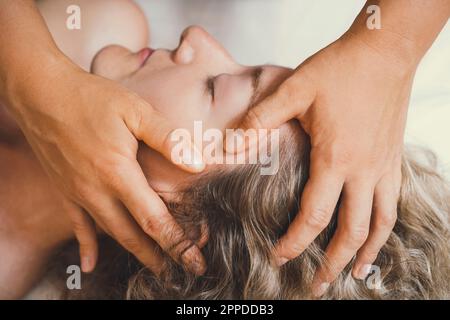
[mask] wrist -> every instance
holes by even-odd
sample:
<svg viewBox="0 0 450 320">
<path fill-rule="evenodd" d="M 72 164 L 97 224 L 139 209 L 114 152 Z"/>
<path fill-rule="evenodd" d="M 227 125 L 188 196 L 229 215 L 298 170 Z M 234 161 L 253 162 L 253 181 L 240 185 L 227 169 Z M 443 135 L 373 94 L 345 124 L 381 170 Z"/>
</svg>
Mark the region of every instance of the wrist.
<svg viewBox="0 0 450 320">
<path fill-rule="evenodd" d="M 33 57 L 29 59 L 30 64 L 23 64 L 20 69 L 13 69 L 8 76 L 6 81 L 6 88 L 4 96 L 7 107 L 19 123 L 26 117 L 26 113 L 31 108 L 38 110 L 48 105 L 51 98 L 52 92 L 60 92 L 62 88 L 58 86 L 63 83 L 62 78 L 64 75 L 76 69 L 72 62 L 60 52 L 46 52 L 42 54 L 33 54 Z"/>
<path fill-rule="evenodd" d="M 398 34 L 390 32 L 386 30 L 370 30 L 368 29 L 363 31 L 352 27 L 341 37 L 342 41 L 350 43 L 354 46 L 360 46 L 365 48 L 381 59 L 384 67 L 388 66 L 399 75 L 407 75 L 414 73 L 422 57 L 421 51 L 415 43 L 409 39 Z"/>
<path fill-rule="evenodd" d="M 450 1 L 417 1 L 417 3 L 410 0 L 399 0 L 393 1 L 385 0 L 368 0 L 350 28 L 343 37 L 352 37 L 379 52 L 384 58 L 394 62 L 399 66 L 399 69 L 416 69 L 420 61 L 432 44 L 448 20 L 450 11 Z"/>
</svg>

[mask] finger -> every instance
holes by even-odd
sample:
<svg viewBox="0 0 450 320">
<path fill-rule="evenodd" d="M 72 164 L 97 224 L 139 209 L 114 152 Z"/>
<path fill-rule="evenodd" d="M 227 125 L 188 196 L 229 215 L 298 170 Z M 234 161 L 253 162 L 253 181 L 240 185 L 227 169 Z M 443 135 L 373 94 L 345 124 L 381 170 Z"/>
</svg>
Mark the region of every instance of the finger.
<svg viewBox="0 0 450 320">
<path fill-rule="evenodd" d="M 275 253 L 278 265 L 281 265 L 301 254 L 328 224 L 332 216 L 341 192 L 343 182 L 342 178 L 329 171 L 322 171 L 320 165 L 311 169 L 311 175 L 304 189 L 301 200 L 300 211 L 293 221 L 290 225 L 287 232 L 280 240 L 276 246 Z"/>
<path fill-rule="evenodd" d="M 182 262 L 189 271 L 199 275 L 203 274 L 206 268 L 206 264 L 199 248 L 191 239 L 188 239 L 185 233 L 169 212 L 159 195 L 152 190 L 148 183 L 137 162 L 121 170 L 116 170 L 115 173 L 119 178 L 120 183 L 115 188 L 118 195 L 121 200 L 128 209 L 144 232 L 159 244 L 163 250 L 167 252 L 176 262 Z"/>
<path fill-rule="evenodd" d="M 302 69 L 298 69 L 293 75 L 280 85 L 274 93 L 266 98 L 256 106 L 250 109 L 244 118 L 237 127 L 246 130 L 252 128 L 257 129 L 266 128 L 268 129 L 277 128 L 284 123 L 304 113 L 307 108 L 312 104 L 315 98 L 315 92 L 308 78 Z M 225 145 L 226 151 L 231 153 L 240 151 L 239 149 L 244 147 L 242 145 L 232 146 L 226 143 Z M 235 147 L 234 151 L 229 149 Z"/>
<path fill-rule="evenodd" d="M 93 271 L 96 265 L 98 257 L 98 245 L 95 224 L 93 220 L 84 210 L 73 205 L 73 206 L 69 211 L 69 215 L 71 219 L 75 236 L 79 243 L 79 251 L 81 263 L 81 268 L 83 272 L 88 273 Z"/>
<path fill-rule="evenodd" d="M 164 265 L 164 258 L 160 253 L 157 244 L 145 234 L 129 215 L 127 211 L 118 201 L 111 199 L 106 199 L 96 208 L 97 216 L 102 218 L 101 225 L 105 231 L 112 237 L 124 248 L 131 253 L 144 265 L 156 274 L 160 274 Z"/>
<path fill-rule="evenodd" d="M 324 294 L 330 283 L 335 280 L 340 273 L 351 260 L 361 246 L 366 241 L 369 229 L 373 195 L 373 188 L 367 181 L 356 183 L 346 183 L 344 186 L 342 203 L 339 209 L 337 229 L 328 246 L 325 253 L 326 264 L 320 266 L 314 277 L 312 285 L 312 291 L 314 295 L 318 297 Z"/>
<path fill-rule="evenodd" d="M 312 91 L 312 87 L 305 73 L 299 68 L 293 75 L 280 85 L 274 93 L 266 98 L 256 106 L 252 108 L 240 123 L 239 128 L 245 129 L 256 128 L 277 128 L 282 124 L 304 112 L 312 103 L 316 94 Z"/>
<path fill-rule="evenodd" d="M 389 177 L 384 177 L 378 184 L 375 189 L 373 214 L 371 220 L 370 233 L 368 239 L 358 251 L 352 272 L 354 278 L 364 280 L 372 269 L 372 265 L 381 249 L 387 241 L 396 222 L 397 216 L 397 210 L 398 192 L 396 189 L 394 181 Z"/>
<path fill-rule="evenodd" d="M 139 105 L 139 121 L 129 122 L 128 127 L 137 139 L 142 141 L 150 147 L 160 153 L 170 161 L 182 169 L 194 173 L 204 171 L 205 165 L 201 153 L 192 141 L 190 135 L 187 137 L 182 134 L 179 138 L 177 135 L 178 132 L 186 132 L 186 130 L 179 128 L 172 124 L 159 112 L 154 109 L 149 105 L 145 103 Z M 182 156 L 178 152 L 174 152 L 177 150 L 183 150 Z"/>
<path fill-rule="evenodd" d="M 200 237 L 196 243 L 199 248 L 201 249 L 206 245 L 208 240 L 209 240 L 209 229 L 206 223 L 203 223 L 201 224 Z"/>
</svg>

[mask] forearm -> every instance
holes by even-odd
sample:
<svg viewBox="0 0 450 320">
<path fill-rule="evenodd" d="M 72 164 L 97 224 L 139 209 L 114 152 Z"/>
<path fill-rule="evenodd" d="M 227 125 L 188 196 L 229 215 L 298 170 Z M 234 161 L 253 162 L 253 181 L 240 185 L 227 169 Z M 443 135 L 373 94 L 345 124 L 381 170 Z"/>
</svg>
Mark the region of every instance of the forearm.
<svg viewBox="0 0 450 320">
<path fill-rule="evenodd" d="M 407 66 L 416 67 L 426 52 L 430 47 L 450 17 L 450 0 L 369 0 L 364 7 L 347 33 L 354 35 L 358 38 L 382 53 L 397 60 Z M 371 13 L 367 13 L 367 8 L 372 5 L 377 5 L 380 10 L 380 29 L 369 29 L 366 23 Z"/>
<path fill-rule="evenodd" d="M 46 71 L 61 63 L 68 62 L 68 60 L 58 49 L 43 19 L 35 5 L 34 1 L 28 0 L 18 0 L 14 1 L 0 0 L 0 28 L 2 31 L 0 34 L 0 100 L 4 102 L 13 114 L 17 114 L 20 103 L 21 95 L 25 92 L 35 89 L 40 83 L 44 83 Z"/>
</svg>

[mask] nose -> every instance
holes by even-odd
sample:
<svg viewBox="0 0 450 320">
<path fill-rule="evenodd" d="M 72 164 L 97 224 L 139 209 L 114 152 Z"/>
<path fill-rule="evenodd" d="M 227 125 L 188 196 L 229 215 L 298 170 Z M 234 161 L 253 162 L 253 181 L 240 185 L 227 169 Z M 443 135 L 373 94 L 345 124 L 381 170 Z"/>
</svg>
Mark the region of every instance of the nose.
<svg viewBox="0 0 450 320">
<path fill-rule="evenodd" d="M 181 34 L 180 43 L 184 41 L 185 40 L 195 43 L 201 41 L 214 41 L 207 31 L 202 28 L 202 27 L 193 25 L 195 26 L 190 26 L 185 29 Z"/>
<path fill-rule="evenodd" d="M 179 46 L 176 50 L 175 55 L 175 62 L 178 63 L 187 64 L 194 61 L 203 60 L 207 61 L 214 57 L 219 56 L 230 58 L 228 54 L 220 44 L 206 31 L 202 27 L 196 26 L 190 26 L 183 31 L 180 38 Z"/>
</svg>

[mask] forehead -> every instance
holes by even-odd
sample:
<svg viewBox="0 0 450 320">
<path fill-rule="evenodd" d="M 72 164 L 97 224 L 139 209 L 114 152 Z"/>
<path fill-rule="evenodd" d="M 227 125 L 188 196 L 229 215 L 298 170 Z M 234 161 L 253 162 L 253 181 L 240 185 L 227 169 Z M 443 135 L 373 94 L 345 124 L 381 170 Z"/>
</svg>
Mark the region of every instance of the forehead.
<svg viewBox="0 0 450 320">
<path fill-rule="evenodd" d="M 271 94 L 274 93 L 280 84 L 293 74 L 293 70 L 289 68 L 282 67 L 273 65 L 263 65 L 265 66 L 260 66 L 263 70 L 260 81 L 261 85 L 255 97 L 253 102 L 253 106 L 257 105 L 260 102 Z"/>
</svg>

